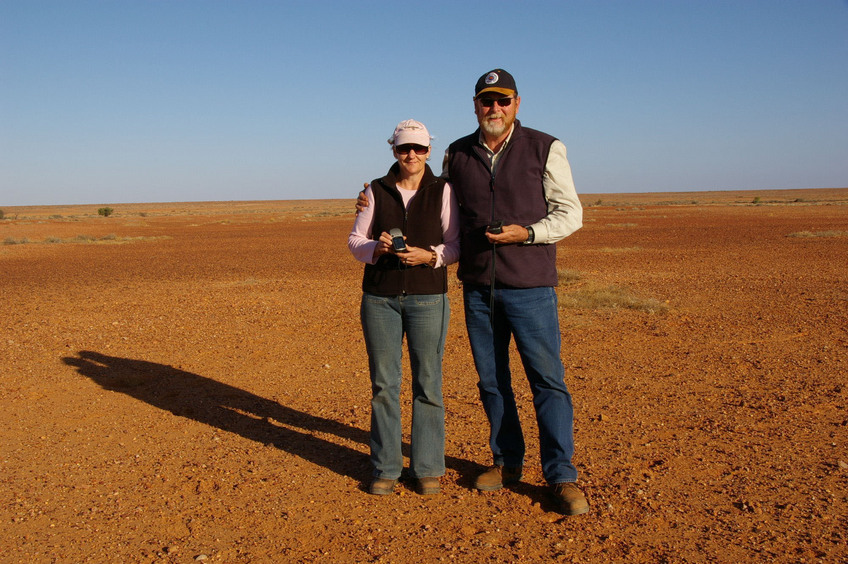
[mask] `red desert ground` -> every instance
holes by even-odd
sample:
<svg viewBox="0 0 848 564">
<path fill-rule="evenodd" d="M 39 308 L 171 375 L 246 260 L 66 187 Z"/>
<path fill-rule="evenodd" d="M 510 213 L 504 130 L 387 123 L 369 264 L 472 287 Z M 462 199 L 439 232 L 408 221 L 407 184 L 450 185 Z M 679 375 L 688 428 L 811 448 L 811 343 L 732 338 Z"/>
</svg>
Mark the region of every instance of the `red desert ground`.
<svg viewBox="0 0 848 564">
<path fill-rule="evenodd" d="M 585 227 L 558 244 L 560 316 L 566 379 L 575 401 L 576 463 L 592 512 L 568 519 L 555 512 L 541 475 L 530 392 L 517 361 L 514 378 L 530 454 L 522 482 L 488 494 L 471 489 L 474 474 L 490 463 L 485 416 L 477 397 L 476 377 L 464 328 L 461 289 L 451 269 L 452 316 L 444 363 L 448 469 L 440 496 L 421 497 L 403 482 L 392 496 L 367 495 L 370 388 L 359 315 L 361 268 L 345 247 L 353 219 L 352 200 L 138 204 L 110 204 L 112 215 L 99 216 L 97 206 L 4 207 L 0 228 L 0 290 L 3 302 L 0 385 L 0 559 L 4 562 L 550 562 L 600 563 L 761 562 L 847 562 L 848 552 L 848 189 L 583 195 Z M 410 391 L 405 383 L 402 402 L 408 431 Z"/>
</svg>

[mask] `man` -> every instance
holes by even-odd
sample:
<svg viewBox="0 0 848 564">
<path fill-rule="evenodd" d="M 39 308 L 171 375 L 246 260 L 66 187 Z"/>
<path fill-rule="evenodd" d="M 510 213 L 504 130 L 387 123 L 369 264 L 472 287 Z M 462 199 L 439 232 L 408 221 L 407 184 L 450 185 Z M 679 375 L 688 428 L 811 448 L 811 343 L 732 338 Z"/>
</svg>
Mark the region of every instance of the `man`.
<svg viewBox="0 0 848 564">
<path fill-rule="evenodd" d="M 488 492 L 521 480 L 525 445 L 512 386 L 509 364 L 509 342 L 514 337 L 533 395 L 539 433 L 542 470 L 563 513 L 576 516 L 590 510 L 584 495 L 575 484 L 578 474 L 571 461 L 573 453 L 573 411 L 571 397 L 564 382 L 556 292 L 557 276 L 555 243 L 582 227 L 582 208 L 575 190 L 564 144 L 547 134 L 523 127 L 516 118 L 521 102 L 513 77 L 501 68 L 482 75 L 475 85 L 474 108 L 480 128 L 449 145 L 442 168 L 458 198 L 460 213 L 460 257 L 458 274 L 463 284 L 466 325 L 479 380 L 479 393 L 490 424 L 490 442 L 494 465 L 475 479 L 475 488 Z"/>
<path fill-rule="evenodd" d="M 443 168 L 459 199 L 461 232 L 459 276 L 463 283 L 466 324 L 478 375 L 481 400 L 491 426 L 490 443 L 495 464 L 475 480 L 475 487 L 488 492 L 521 479 L 525 446 L 512 387 L 509 365 L 509 341 L 513 336 L 533 394 L 540 439 L 542 471 L 565 515 L 587 513 L 589 506 L 583 493 L 576 487 L 577 472 L 571 461 L 573 450 L 573 403 L 564 381 L 556 292 L 557 276 L 555 243 L 582 227 L 582 208 L 575 190 L 564 144 L 551 136 L 522 126 L 516 118 L 521 102 L 513 77 L 501 68 L 482 75 L 475 85 L 474 108 L 480 129 L 448 146 Z M 501 229 L 488 227 L 502 221 Z"/>
</svg>

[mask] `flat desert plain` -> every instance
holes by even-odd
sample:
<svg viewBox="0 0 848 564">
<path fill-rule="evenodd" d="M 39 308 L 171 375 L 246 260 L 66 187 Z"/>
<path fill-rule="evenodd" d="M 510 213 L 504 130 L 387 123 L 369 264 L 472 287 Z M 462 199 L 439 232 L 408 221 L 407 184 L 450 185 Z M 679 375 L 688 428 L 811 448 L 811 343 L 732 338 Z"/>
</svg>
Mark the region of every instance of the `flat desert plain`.
<svg viewBox="0 0 848 564">
<path fill-rule="evenodd" d="M 440 496 L 421 497 L 405 482 L 390 497 L 367 494 L 370 385 L 358 312 L 362 269 L 345 248 L 354 200 L 111 205 L 112 216 L 98 216 L 98 206 L 6 207 L 0 226 L 0 329 L 0 561 L 9 563 L 146 562 L 687 562 L 847 562 L 848 551 L 848 189 L 763 192 L 585 195 L 585 228 L 558 244 L 560 318 L 566 379 L 575 401 L 576 465 L 592 508 L 590 514 L 567 518 L 556 513 L 541 475 L 531 395 L 518 360 L 513 373 L 528 445 L 525 475 L 520 484 L 487 494 L 472 490 L 473 476 L 490 463 L 485 415 L 478 400 L 475 372 L 464 327 L 461 288 L 450 269 L 452 316 L 444 363 L 448 469 Z M 408 431 L 411 392 L 405 383 L 402 402 Z"/>
</svg>

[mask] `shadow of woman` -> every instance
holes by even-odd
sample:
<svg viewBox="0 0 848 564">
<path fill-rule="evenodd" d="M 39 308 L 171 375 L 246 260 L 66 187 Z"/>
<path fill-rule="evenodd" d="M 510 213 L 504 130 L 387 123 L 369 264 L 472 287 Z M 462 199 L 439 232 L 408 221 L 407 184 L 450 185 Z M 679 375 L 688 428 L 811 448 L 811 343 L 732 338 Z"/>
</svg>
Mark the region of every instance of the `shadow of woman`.
<svg viewBox="0 0 848 564">
<path fill-rule="evenodd" d="M 271 445 L 342 475 L 348 476 L 363 483 L 370 478 L 368 455 L 346 446 L 317 437 L 315 433 L 325 433 L 368 446 L 369 432 L 333 420 L 296 410 L 238 388 L 189 372 L 166 365 L 146 361 L 114 357 L 91 351 L 79 351 L 78 357 L 64 357 L 62 361 L 98 384 L 104 389 L 125 394 L 178 416 L 186 417 L 257 442 Z M 456 470 L 470 463 L 457 459 L 445 460 Z"/>
<path fill-rule="evenodd" d="M 313 433 L 328 433 L 353 442 L 369 445 L 369 432 L 333 420 L 295 410 L 238 388 L 189 372 L 166 365 L 140 360 L 113 357 L 90 351 L 79 351 L 78 357 L 64 357 L 62 361 L 107 390 L 122 393 L 179 416 L 186 417 L 263 444 L 269 444 L 338 473 L 361 481 L 367 478 L 367 455 L 354 449 L 319 438 Z"/>
</svg>

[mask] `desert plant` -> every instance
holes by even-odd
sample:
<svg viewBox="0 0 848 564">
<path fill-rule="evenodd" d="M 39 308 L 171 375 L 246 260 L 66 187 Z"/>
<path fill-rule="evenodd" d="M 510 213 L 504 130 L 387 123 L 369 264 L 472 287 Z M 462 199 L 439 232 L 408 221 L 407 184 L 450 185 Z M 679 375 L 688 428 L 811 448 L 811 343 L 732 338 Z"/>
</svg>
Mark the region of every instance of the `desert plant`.
<svg viewBox="0 0 848 564">
<path fill-rule="evenodd" d="M 557 269 L 557 273 L 558 279 L 559 284 L 570 284 L 576 282 L 582 278 L 582 274 L 576 270 L 566 269 Z"/>
<path fill-rule="evenodd" d="M 788 237 L 802 238 L 823 237 L 843 237 L 848 236 L 848 231 L 828 230 L 830 231 L 804 231 L 791 233 L 786 236 Z"/>
<path fill-rule="evenodd" d="M 98 208 L 98 214 L 105 217 L 111 216 L 114 211 L 113 208 L 109 207 Z"/>
<path fill-rule="evenodd" d="M 642 297 L 627 288 L 618 286 L 609 286 L 603 287 L 593 284 L 589 284 L 572 291 L 567 291 L 560 296 L 560 306 L 566 308 L 589 309 L 627 309 L 639 311 L 651 314 L 664 313 L 669 309 L 668 304 L 655 299 Z"/>
<path fill-rule="evenodd" d="M 759 204 L 761 199 L 759 196 L 758 196 L 753 199 L 752 203 L 755 205 Z"/>
<path fill-rule="evenodd" d="M 0 209 L 0 220 L 5 219 L 5 215 L 2 209 Z"/>
</svg>

